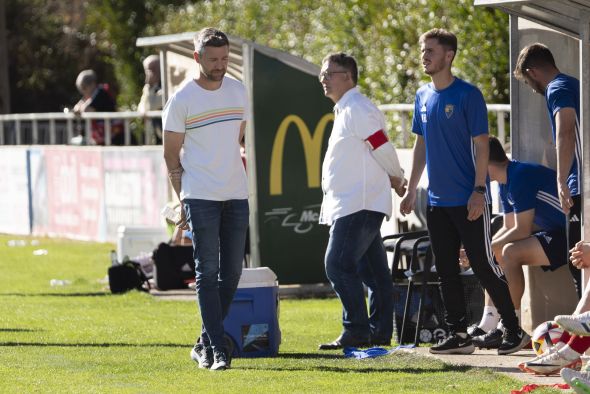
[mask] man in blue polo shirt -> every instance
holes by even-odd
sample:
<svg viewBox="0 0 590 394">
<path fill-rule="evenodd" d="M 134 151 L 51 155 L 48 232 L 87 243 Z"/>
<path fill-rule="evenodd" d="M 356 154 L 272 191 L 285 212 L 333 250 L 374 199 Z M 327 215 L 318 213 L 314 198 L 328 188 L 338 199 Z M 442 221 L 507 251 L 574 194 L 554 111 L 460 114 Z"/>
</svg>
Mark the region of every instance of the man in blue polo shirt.
<svg viewBox="0 0 590 394">
<path fill-rule="evenodd" d="M 562 73 L 557 67 L 553 56 L 548 47 L 540 43 L 534 43 L 523 48 L 519 55 L 514 72 L 515 77 L 524 82 L 536 92 L 545 96 L 549 117 L 551 121 L 553 138 L 556 145 L 557 167 L 557 183 L 561 207 L 568 216 L 568 245 L 571 250 L 581 238 L 581 164 L 581 137 L 579 129 L 580 89 L 579 81 L 575 78 Z M 581 272 L 570 264 L 570 268 L 579 297 L 581 296 Z"/>
<path fill-rule="evenodd" d="M 429 179 L 428 194 L 427 224 L 440 282 L 445 310 L 445 319 L 451 334 L 438 344 L 430 348 L 430 353 L 446 353 L 469 354 L 475 350 L 467 331 L 466 307 L 458 262 L 460 246 L 463 245 L 475 273 L 495 304 L 502 318 L 505 331 L 502 344 L 498 349 L 498 354 L 508 354 L 518 351 L 529 342 L 529 336 L 519 326 L 505 277 L 499 265 L 494 261 L 491 248 L 489 195 L 487 191 L 488 137 L 487 109 L 481 93 L 476 87 L 453 76 L 451 72 L 451 65 L 457 50 L 457 40 L 455 35 L 442 29 L 433 29 L 420 36 L 422 60 L 425 73 L 431 77 L 432 83 L 422 86 L 416 94 L 413 124 L 413 132 L 417 134 L 414 150 L 412 171 L 406 195 L 400 205 L 401 214 L 408 214 L 414 209 L 418 182 L 426 164 Z"/>
</svg>

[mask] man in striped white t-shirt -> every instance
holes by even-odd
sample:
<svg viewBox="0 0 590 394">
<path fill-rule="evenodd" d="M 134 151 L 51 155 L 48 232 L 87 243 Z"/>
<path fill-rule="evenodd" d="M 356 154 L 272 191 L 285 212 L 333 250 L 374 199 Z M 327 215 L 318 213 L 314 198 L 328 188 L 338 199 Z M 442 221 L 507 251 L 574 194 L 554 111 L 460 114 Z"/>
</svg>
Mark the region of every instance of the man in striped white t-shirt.
<svg viewBox="0 0 590 394">
<path fill-rule="evenodd" d="M 198 67 L 197 77 L 185 83 L 168 101 L 163 111 L 164 139 L 164 155 L 172 185 L 183 205 L 182 216 L 178 226 L 182 229 L 190 229 L 193 236 L 194 257 L 196 265 L 196 284 L 200 311 L 203 323 L 200 339 L 191 351 L 191 358 L 199 363 L 199 367 L 215 370 L 223 370 L 229 367 L 230 350 L 224 340 L 223 320 L 227 315 L 241 275 L 249 217 L 247 180 L 240 153 L 248 112 L 248 101 L 245 87 L 238 81 L 225 77 L 229 59 L 229 41 L 224 32 L 211 28 L 205 28 L 196 34 L 194 57 Z"/>
</svg>

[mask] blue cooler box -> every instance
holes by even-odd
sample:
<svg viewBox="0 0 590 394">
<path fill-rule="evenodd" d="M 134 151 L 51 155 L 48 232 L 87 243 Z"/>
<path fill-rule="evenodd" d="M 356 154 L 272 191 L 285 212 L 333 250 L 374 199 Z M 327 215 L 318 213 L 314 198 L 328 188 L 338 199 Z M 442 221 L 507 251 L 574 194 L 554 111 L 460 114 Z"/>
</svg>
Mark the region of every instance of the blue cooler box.
<svg viewBox="0 0 590 394">
<path fill-rule="evenodd" d="M 281 334 L 278 321 L 279 303 L 277 278 L 274 272 L 268 267 L 244 269 L 228 315 L 223 322 L 226 334 L 230 336 L 234 343 L 234 356 L 243 357 L 265 357 L 277 355 L 281 339 Z"/>
</svg>

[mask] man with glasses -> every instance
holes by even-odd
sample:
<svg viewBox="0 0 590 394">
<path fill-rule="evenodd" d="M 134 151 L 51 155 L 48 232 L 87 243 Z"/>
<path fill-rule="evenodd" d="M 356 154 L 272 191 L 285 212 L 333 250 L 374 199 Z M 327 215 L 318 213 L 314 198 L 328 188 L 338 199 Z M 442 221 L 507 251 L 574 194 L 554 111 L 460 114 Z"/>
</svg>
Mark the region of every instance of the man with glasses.
<svg viewBox="0 0 590 394">
<path fill-rule="evenodd" d="M 431 77 L 432 82 L 421 87 L 416 94 L 414 116 L 412 129 L 416 136 L 413 154 L 413 164 L 407 193 L 400 205 L 400 210 L 403 215 L 410 213 L 415 207 L 416 189 L 422 173 L 426 165 L 429 179 L 428 194 L 427 224 L 445 308 L 445 319 L 451 335 L 430 349 L 430 353 L 465 354 L 473 353 L 474 346 L 467 331 L 466 307 L 458 260 L 462 243 L 473 270 L 498 309 L 505 330 L 503 339 L 497 354 L 508 354 L 518 351 L 529 342 L 529 336 L 520 328 L 504 274 L 492 256 L 490 224 L 490 197 L 487 190 L 487 171 L 489 150 L 487 110 L 482 93 L 474 86 L 452 75 L 451 66 L 457 50 L 457 37 L 444 29 L 432 29 L 419 37 L 424 72 Z"/>
<path fill-rule="evenodd" d="M 223 370 L 229 367 L 230 349 L 224 341 L 223 321 L 227 314 L 240 278 L 249 216 L 247 180 L 240 154 L 240 148 L 249 112 L 246 88 L 239 82 L 225 76 L 229 58 L 229 41 L 224 32 L 211 28 L 205 28 L 196 34 L 194 57 L 198 67 L 196 78 L 183 84 L 167 103 L 163 111 L 164 135 L 164 155 L 172 185 L 183 205 L 182 215 L 178 227 L 191 230 L 196 268 L 196 285 L 201 316 L 203 324 L 200 339 L 191 351 L 191 358 L 199 363 L 199 367 L 214 370 Z"/>
<path fill-rule="evenodd" d="M 332 342 L 320 345 L 320 349 L 326 350 L 370 345 L 386 345 L 390 343 L 393 330 L 393 285 L 380 232 L 381 225 L 385 216 L 391 216 L 392 208 L 391 187 L 401 196 L 405 192 L 405 182 L 395 149 L 388 139 L 383 115 L 375 105 L 356 88 L 358 76 L 357 64 L 354 58 L 344 53 L 336 53 L 324 58 L 319 78 L 326 96 L 334 102 L 335 119 L 322 169 L 322 187 L 324 194 L 319 222 L 330 226 L 330 235 L 325 258 L 326 274 L 343 305 L 343 330 L 340 336 Z M 363 285 L 363 279 L 373 287 L 370 293 L 374 310 L 370 320 L 367 314 Z"/>
</svg>

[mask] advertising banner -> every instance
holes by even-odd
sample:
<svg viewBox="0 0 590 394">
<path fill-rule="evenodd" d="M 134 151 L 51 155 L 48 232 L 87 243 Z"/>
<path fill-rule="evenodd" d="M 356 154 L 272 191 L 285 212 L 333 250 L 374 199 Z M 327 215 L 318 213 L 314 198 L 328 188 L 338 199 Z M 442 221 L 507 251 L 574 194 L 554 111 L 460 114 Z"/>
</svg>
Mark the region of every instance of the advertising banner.
<svg viewBox="0 0 590 394">
<path fill-rule="evenodd" d="M 35 199 L 33 216 L 34 220 L 34 233 L 65 237 L 75 239 L 104 241 L 104 231 L 100 231 L 104 222 L 103 202 L 104 198 L 101 152 L 100 148 L 60 147 L 45 147 L 40 165 L 44 162 L 45 172 L 46 194 L 42 200 L 42 195 L 35 195 Z M 44 188 L 41 184 L 42 178 L 38 177 L 35 186 L 35 190 Z"/>
<path fill-rule="evenodd" d="M 164 223 L 160 213 L 167 201 L 168 189 L 167 173 L 164 165 L 162 146 L 154 147 L 113 148 L 103 151 L 103 165 L 104 177 L 106 229 L 108 240 L 116 239 L 117 230 L 120 225 L 149 227 L 164 227 Z"/>
<path fill-rule="evenodd" d="M 22 147 L 12 147 L 8 148 L 2 148 L 0 156 L 0 182 L 1 186 L 0 201 L 0 233 L 4 233 L 28 235 L 31 231 L 30 216 L 30 204 L 28 183 L 27 162 L 27 149 Z"/>
<path fill-rule="evenodd" d="M 316 76 L 298 69 L 294 64 L 287 64 L 254 48 L 253 60 L 253 108 L 254 116 L 258 213 L 260 264 L 271 268 L 277 275 L 280 283 L 311 283 L 326 282 L 323 259 L 328 239 L 328 227 L 317 225 L 322 198 L 321 181 L 321 167 L 333 121 L 332 102 L 324 96 L 321 86 Z"/>
</svg>

